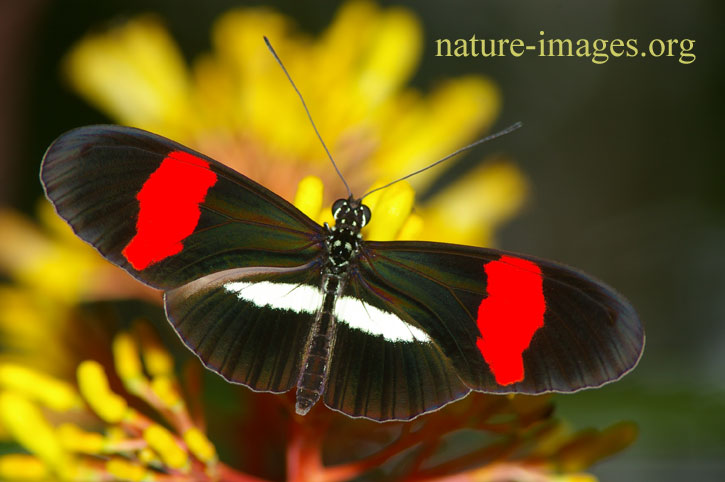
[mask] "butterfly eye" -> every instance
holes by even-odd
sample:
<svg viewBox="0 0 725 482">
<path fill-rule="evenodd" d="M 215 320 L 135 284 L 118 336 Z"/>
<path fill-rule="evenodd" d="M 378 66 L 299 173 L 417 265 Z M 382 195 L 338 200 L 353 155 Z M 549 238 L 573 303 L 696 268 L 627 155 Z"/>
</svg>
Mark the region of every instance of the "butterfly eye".
<svg viewBox="0 0 725 482">
<path fill-rule="evenodd" d="M 371 217 L 371 212 L 368 206 L 364 205 L 362 205 L 362 214 L 361 227 L 364 226 L 370 221 Z"/>
<path fill-rule="evenodd" d="M 332 209 L 333 216 L 336 220 L 337 218 L 341 208 L 342 209 L 347 202 L 347 200 L 345 199 L 338 199 L 333 203 L 332 208 Z"/>
</svg>

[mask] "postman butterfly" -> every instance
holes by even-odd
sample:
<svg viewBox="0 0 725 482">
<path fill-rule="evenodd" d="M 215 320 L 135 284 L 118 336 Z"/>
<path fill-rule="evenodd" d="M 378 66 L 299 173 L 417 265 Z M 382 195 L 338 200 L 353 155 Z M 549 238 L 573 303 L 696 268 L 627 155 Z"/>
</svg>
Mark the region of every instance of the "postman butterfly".
<svg viewBox="0 0 725 482">
<path fill-rule="evenodd" d="M 637 364 L 644 346 L 644 331 L 631 304 L 612 288 L 575 269 L 535 257 L 486 248 L 431 242 L 363 240 L 360 229 L 371 221 L 371 210 L 354 195 L 333 202 L 334 226 L 319 225 L 277 194 L 217 161 L 164 137 L 132 127 L 100 125 L 77 128 L 60 136 L 46 151 L 39 174 L 47 197 L 79 237 L 138 280 L 163 292 L 166 316 L 184 343 L 213 371 L 230 381 L 258 391 L 281 393 L 296 388 L 296 412 L 304 416 L 318 401 L 350 416 L 382 421 L 408 420 L 466 396 L 470 392 L 539 394 L 549 392 L 571 392 L 617 380 Z"/>
</svg>

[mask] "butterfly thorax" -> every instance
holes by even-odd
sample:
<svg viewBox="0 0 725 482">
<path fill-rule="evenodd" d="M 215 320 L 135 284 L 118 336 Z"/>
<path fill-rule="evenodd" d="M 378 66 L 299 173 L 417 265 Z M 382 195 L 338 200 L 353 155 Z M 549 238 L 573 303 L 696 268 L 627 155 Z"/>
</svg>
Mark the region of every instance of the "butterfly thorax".
<svg viewBox="0 0 725 482">
<path fill-rule="evenodd" d="M 346 284 L 348 271 L 352 260 L 357 256 L 362 238 L 360 230 L 370 219 L 370 211 L 368 207 L 353 199 L 342 199 L 335 202 L 332 209 L 336 225 L 328 228 L 328 235 L 325 240 L 327 260 L 323 267 L 321 289 L 323 295 L 321 307 L 317 313 L 305 347 L 304 361 L 297 385 L 296 404 L 296 412 L 304 416 L 320 398 L 325 388 L 330 360 L 330 355 L 334 346 L 336 331 L 336 322 L 334 311 L 336 300 L 341 296 Z"/>
<path fill-rule="evenodd" d="M 335 202 L 332 209 L 335 225 L 329 229 L 329 234 L 326 240 L 326 246 L 328 254 L 328 261 L 326 268 L 333 274 L 342 274 L 346 272 L 350 262 L 358 252 L 362 237 L 360 229 L 370 221 L 370 209 L 359 201 L 352 199 L 341 199 Z"/>
</svg>

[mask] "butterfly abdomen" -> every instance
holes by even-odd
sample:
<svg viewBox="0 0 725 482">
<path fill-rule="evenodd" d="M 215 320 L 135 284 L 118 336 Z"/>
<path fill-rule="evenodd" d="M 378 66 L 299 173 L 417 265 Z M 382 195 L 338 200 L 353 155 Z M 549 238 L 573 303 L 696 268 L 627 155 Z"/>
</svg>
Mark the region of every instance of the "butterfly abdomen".
<svg viewBox="0 0 725 482">
<path fill-rule="evenodd" d="M 312 327 L 306 347 L 303 365 L 297 385 L 296 402 L 296 412 L 304 416 L 321 397 L 327 380 L 330 357 L 334 345 L 336 330 L 336 322 L 333 312 L 335 302 L 343 288 L 343 283 L 338 275 L 328 273 L 324 275 L 322 280 L 323 302 Z"/>
</svg>

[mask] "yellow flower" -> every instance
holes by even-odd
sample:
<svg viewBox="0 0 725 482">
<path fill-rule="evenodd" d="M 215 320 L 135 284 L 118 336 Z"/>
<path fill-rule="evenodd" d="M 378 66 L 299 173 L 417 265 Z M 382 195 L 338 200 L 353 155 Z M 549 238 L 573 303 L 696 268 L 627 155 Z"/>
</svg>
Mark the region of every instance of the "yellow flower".
<svg viewBox="0 0 725 482">
<path fill-rule="evenodd" d="M 43 222 L 40 228 L 29 220 L 7 208 L 0 208 L 0 232 L 4 233 L 0 238 L 0 271 L 16 280 L 18 285 L 40 293 L 50 302 L 75 305 L 78 301 L 113 298 L 136 297 L 159 300 L 159 296 L 152 290 L 130 279 L 126 273 L 108 263 L 92 248 L 75 236 L 70 227 L 57 216 L 48 202 L 44 201 L 38 204 L 37 217 Z"/>
<path fill-rule="evenodd" d="M 0 480 L 31 481 L 43 481 L 48 480 L 50 474 L 46 465 L 36 457 L 30 455 L 20 454 L 12 454 L 0 456 Z"/>
<path fill-rule="evenodd" d="M 180 480 L 214 480 L 219 464 L 214 446 L 208 439 L 202 429 L 193 422 L 179 393 L 175 376 L 169 372 L 154 375 L 154 368 L 146 364 L 138 347 L 141 340 L 141 350 L 148 350 L 139 333 L 148 338 L 154 332 L 146 326 L 130 332 L 118 332 L 114 341 L 114 369 L 128 390 L 155 410 L 155 419 L 165 420 L 167 428 L 129 405 L 129 401 L 111 388 L 106 368 L 94 360 L 84 360 L 78 367 L 77 381 L 73 384 L 29 368 L 6 364 L 0 366 L 0 424 L 11 438 L 27 450 L 32 455 L 20 457 L 16 455 L 0 457 L 0 475 L 5 480 L 43 480 L 51 473 L 61 480 L 138 480 L 155 480 L 163 473 L 178 476 Z M 151 387 L 157 377 L 165 377 L 168 393 L 173 393 L 170 404 L 165 397 L 158 397 Z M 158 343 L 149 348 L 156 352 L 156 357 L 171 357 Z M 105 432 L 97 431 L 98 423 L 89 423 L 95 413 L 106 426 Z M 77 422 L 58 423 L 60 413 L 65 413 Z M 108 459 L 106 463 L 98 464 L 100 458 Z M 64 402 L 54 399 L 61 394 Z"/>
<path fill-rule="evenodd" d="M 36 455 L 53 469 L 64 470 L 69 457 L 63 448 L 53 428 L 43 415 L 40 408 L 22 395 L 12 391 L 5 391 L 0 394 L 0 422 L 16 440 L 28 450 Z"/>
<path fill-rule="evenodd" d="M 268 35 L 304 95 L 320 131 L 355 194 L 361 195 L 373 185 L 381 185 L 433 162 L 483 134 L 492 125 L 501 107 L 497 86 L 482 76 L 469 76 L 442 81 L 427 94 L 405 87 L 419 60 L 423 43 L 422 28 L 412 12 L 398 7 L 382 9 L 367 1 L 352 1 L 342 7 L 331 24 L 316 40 L 298 32 L 290 20 L 267 8 L 235 9 L 221 16 L 211 31 L 214 49 L 187 66 L 173 40 L 156 17 L 139 17 L 109 31 L 89 35 L 70 52 L 64 63 L 70 84 L 84 97 L 117 121 L 166 135 L 226 163 L 288 199 L 293 199 L 299 182 L 308 174 L 321 178 L 327 192 L 306 185 L 296 203 L 314 218 L 325 222 L 331 201 L 347 195 L 323 152 L 296 95 L 261 39 Z M 406 227 L 406 218 L 413 210 L 403 206 L 375 212 L 365 236 L 380 240 L 403 237 L 486 245 L 495 227 L 519 209 L 526 191 L 523 176 L 509 161 L 499 161 L 498 165 L 482 167 L 417 208 L 417 216 Z M 431 170 L 410 179 L 413 189 L 423 189 L 440 171 Z M 389 229 L 392 214 L 397 230 Z"/>
<path fill-rule="evenodd" d="M 10 390 L 41 403 L 57 411 L 66 411 L 80 406 L 80 398 L 74 389 L 67 383 L 25 366 L 11 363 L 0 363 L 0 389 Z"/>
</svg>

